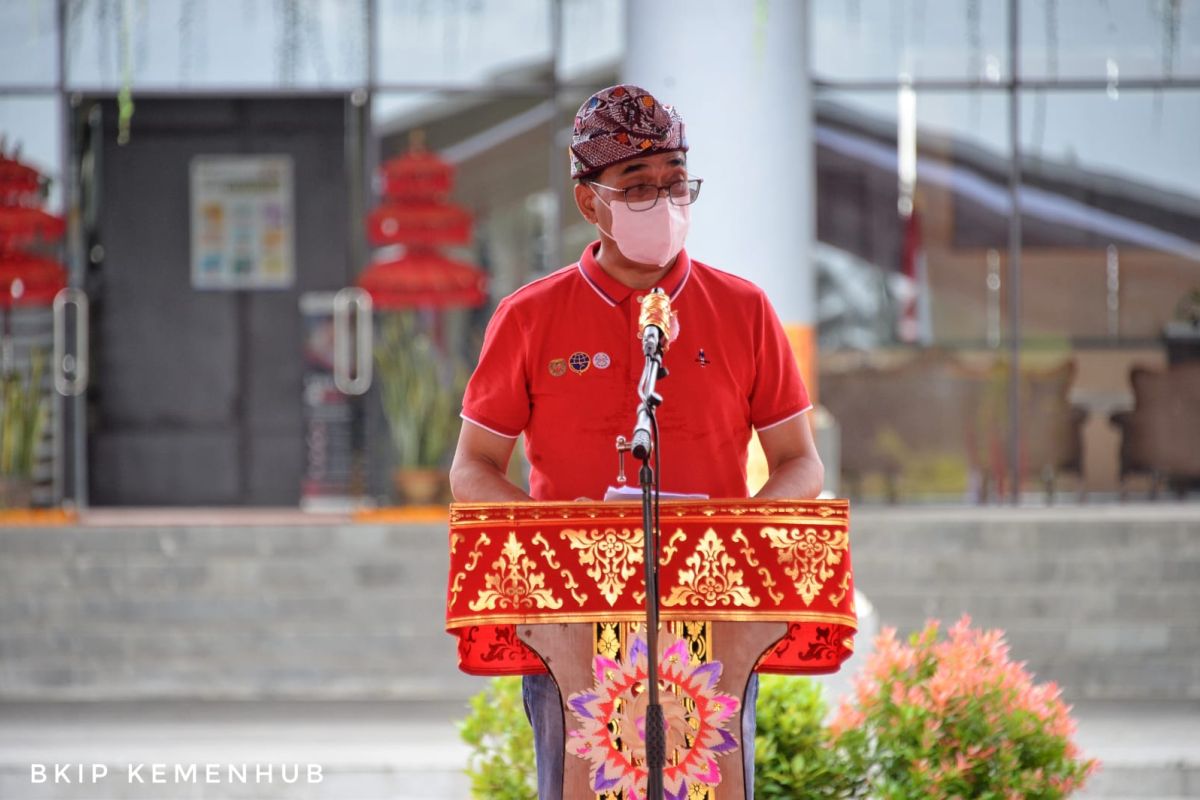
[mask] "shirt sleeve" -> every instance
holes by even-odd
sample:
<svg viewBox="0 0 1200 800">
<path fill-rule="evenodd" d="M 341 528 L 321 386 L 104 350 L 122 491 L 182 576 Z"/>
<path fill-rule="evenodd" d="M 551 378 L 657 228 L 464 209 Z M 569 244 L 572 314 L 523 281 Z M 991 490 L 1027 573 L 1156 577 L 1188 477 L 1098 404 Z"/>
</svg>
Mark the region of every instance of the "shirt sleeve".
<svg viewBox="0 0 1200 800">
<path fill-rule="evenodd" d="M 764 294 L 759 295 L 758 329 L 756 337 L 757 349 L 755 362 L 756 370 L 750 400 L 750 419 L 754 428 L 761 430 L 783 422 L 811 408 L 809 395 L 801 377 L 795 354 L 777 315 Z"/>
<path fill-rule="evenodd" d="M 461 414 L 462 418 L 501 436 L 517 438 L 529 422 L 531 410 L 526 353 L 527 337 L 511 304 L 506 298 L 498 306 L 486 329 L 478 363 L 466 387 Z"/>
</svg>

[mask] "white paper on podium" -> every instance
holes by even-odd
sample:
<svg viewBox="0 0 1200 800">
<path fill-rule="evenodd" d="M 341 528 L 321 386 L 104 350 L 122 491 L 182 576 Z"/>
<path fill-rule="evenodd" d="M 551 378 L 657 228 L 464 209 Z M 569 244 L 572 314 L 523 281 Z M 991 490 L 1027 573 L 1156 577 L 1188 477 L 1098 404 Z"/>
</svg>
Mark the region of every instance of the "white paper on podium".
<svg viewBox="0 0 1200 800">
<path fill-rule="evenodd" d="M 619 487 L 611 486 L 607 488 L 603 501 L 619 501 L 640 500 L 642 496 L 642 487 L 624 486 Z M 709 498 L 708 494 L 698 494 L 676 493 L 661 491 L 658 496 L 662 499 L 691 499 L 696 500 Z"/>
</svg>

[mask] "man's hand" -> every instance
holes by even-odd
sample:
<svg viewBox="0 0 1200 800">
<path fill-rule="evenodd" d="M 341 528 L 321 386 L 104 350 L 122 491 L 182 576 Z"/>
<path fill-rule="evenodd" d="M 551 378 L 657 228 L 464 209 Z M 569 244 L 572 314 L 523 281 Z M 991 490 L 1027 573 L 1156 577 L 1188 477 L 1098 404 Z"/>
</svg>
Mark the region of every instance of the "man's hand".
<svg viewBox="0 0 1200 800">
<path fill-rule="evenodd" d="M 530 501 L 531 497 L 509 481 L 506 475 L 515 440 L 496 434 L 464 419 L 450 473 L 451 489 L 455 500 L 459 502 L 497 502 Z"/>
<path fill-rule="evenodd" d="M 810 425 L 809 415 L 805 413 L 758 432 L 758 437 L 768 464 L 769 480 L 755 496 L 764 499 L 813 499 L 822 491 L 824 476 L 824 468 L 817 452 Z"/>
</svg>

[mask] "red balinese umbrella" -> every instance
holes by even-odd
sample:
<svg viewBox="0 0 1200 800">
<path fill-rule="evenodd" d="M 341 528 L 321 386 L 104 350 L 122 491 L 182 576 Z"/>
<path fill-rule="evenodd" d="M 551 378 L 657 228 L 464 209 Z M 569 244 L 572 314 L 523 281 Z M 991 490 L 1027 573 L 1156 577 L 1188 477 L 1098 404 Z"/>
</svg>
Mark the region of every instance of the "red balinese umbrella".
<svg viewBox="0 0 1200 800">
<path fill-rule="evenodd" d="M 467 244 L 471 238 L 472 220 L 470 213 L 461 207 L 436 201 L 415 199 L 399 203 L 386 203 L 369 212 L 367 223 L 369 240 L 374 245 L 402 244 L 432 246 Z"/>
<path fill-rule="evenodd" d="M 60 217 L 37 208 L 24 206 L 0 206 L 0 249 L 22 247 L 41 242 L 47 243 L 59 240 L 65 232 L 65 221 Z"/>
<path fill-rule="evenodd" d="M 414 248 L 397 259 L 372 263 L 360 277 L 357 284 L 371 295 L 375 308 L 385 311 L 417 307 L 438 308 L 475 307 L 487 302 L 486 275 L 473 266 L 444 256 L 434 250 L 426 248 Z"/>
<path fill-rule="evenodd" d="M 455 169 L 452 165 L 440 159 L 433 153 L 424 149 L 418 138 L 409 151 L 386 162 L 380 169 L 381 186 L 380 191 L 386 201 L 401 201 L 413 199 L 442 199 L 452 190 Z"/>
<path fill-rule="evenodd" d="M 57 241 L 64 235 L 66 226 L 64 219 L 41 209 L 43 180 L 38 170 L 0 152 L 0 308 L 7 309 L 17 305 L 49 305 L 58 291 L 66 286 L 65 270 L 57 262 L 33 253 L 21 252 L 20 248 Z"/>
<path fill-rule="evenodd" d="M 50 305 L 57 293 L 67 286 L 66 274 L 63 266 L 52 260 L 28 254 L 11 252 L 0 254 L 0 308 L 9 309 L 17 306 Z"/>
<path fill-rule="evenodd" d="M 487 299 L 485 274 L 473 266 L 438 253 L 439 246 L 469 244 L 473 223 L 469 210 L 445 201 L 453 185 L 454 167 L 423 148 L 421 137 L 416 137 L 409 152 L 388 161 L 380 169 L 384 202 L 368 215 L 368 239 L 375 245 L 404 245 L 404 254 L 398 258 L 373 262 L 360 276 L 358 284 L 371 294 L 375 307 L 385 311 L 416 307 L 439 308 L 481 306 Z"/>
</svg>

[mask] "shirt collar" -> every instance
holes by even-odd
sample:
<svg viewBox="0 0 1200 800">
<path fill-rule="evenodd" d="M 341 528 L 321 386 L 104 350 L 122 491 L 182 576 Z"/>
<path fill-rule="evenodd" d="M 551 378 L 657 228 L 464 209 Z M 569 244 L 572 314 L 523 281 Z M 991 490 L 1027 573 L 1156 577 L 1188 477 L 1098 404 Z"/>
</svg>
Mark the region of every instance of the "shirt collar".
<svg viewBox="0 0 1200 800">
<path fill-rule="evenodd" d="M 585 280 L 608 305 L 613 306 L 619 305 L 636 290 L 621 283 L 604 271 L 594 257 L 601 243 L 597 239 L 586 247 L 578 263 L 579 270 Z M 673 265 L 657 284 L 666 291 L 672 300 L 676 299 L 686 284 L 690 275 L 691 263 L 685 249 L 681 249 Z"/>
</svg>

